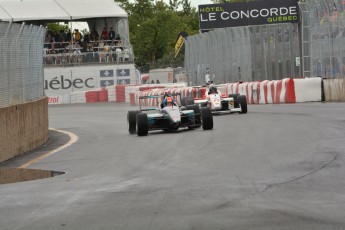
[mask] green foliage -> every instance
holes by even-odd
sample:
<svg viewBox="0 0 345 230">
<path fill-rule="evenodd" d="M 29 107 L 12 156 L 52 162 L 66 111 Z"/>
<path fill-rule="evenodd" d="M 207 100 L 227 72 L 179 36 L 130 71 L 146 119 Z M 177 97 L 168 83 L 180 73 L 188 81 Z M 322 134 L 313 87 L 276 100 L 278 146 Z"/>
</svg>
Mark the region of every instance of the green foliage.
<svg viewBox="0 0 345 230">
<path fill-rule="evenodd" d="M 47 26 L 47 30 L 51 30 L 50 31 L 59 33 L 60 29 L 61 30 L 67 31 L 68 29 L 68 25 L 64 25 L 57 23 L 48 23 Z"/>
<path fill-rule="evenodd" d="M 130 39 L 132 44 L 135 55 L 135 62 L 138 67 L 150 65 L 153 68 L 162 67 L 160 68 L 165 68 L 169 66 L 174 67 L 183 65 L 183 50 L 174 60 L 174 50 L 178 34 L 182 31 L 184 31 L 191 35 L 198 33 L 199 27 L 198 14 L 195 8 L 192 8 L 189 0 L 170 0 L 169 4 L 167 4 L 162 0 L 158 0 L 154 1 L 150 0 L 134 0 L 132 1 L 122 0 L 115 1 L 129 14 Z"/>
</svg>

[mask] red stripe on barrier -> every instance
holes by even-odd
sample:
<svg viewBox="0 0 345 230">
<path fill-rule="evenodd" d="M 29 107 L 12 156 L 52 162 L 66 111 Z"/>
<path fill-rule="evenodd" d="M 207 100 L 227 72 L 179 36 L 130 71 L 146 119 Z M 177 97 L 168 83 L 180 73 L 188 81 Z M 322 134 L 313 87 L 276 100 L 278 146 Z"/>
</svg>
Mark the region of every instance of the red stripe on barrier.
<svg viewBox="0 0 345 230">
<path fill-rule="evenodd" d="M 264 89 L 264 94 L 265 104 L 268 104 L 268 83 L 270 82 L 265 82 L 263 87 Z"/>
<path fill-rule="evenodd" d="M 201 88 L 198 90 L 198 94 L 197 97 L 200 98 L 204 98 L 206 93 L 206 88 Z"/>
<path fill-rule="evenodd" d="M 285 103 L 296 103 L 296 98 L 295 91 L 294 80 L 291 78 L 289 79 L 285 82 L 286 91 L 285 96 Z"/>
<path fill-rule="evenodd" d="M 271 81 L 271 93 L 272 103 L 275 104 L 275 89 L 274 84 L 275 86 L 274 81 Z"/>
<path fill-rule="evenodd" d="M 86 101 L 86 103 L 91 103 L 98 102 L 99 100 L 99 92 L 97 91 L 89 91 L 85 93 Z"/>
<path fill-rule="evenodd" d="M 145 91 L 153 89 L 158 89 L 165 88 L 165 86 L 141 86 L 140 88 L 139 86 L 139 91 Z"/>
<path fill-rule="evenodd" d="M 236 90 L 235 94 L 238 94 L 239 92 L 239 83 L 236 83 Z"/>
<path fill-rule="evenodd" d="M 103 90 L 99 91 L 99 102 L 108 102 L 108 90 L 106 89 L 101 89 Z"/>
<path fill-rule="evenodd" d="M 129 93 L 130 100 L 130 104 L 133 106 L 135 106 L 136 105 L 135 98 L 136 93 Z"/>
<path fill-rule="evenodd" d="M 278 80 L 277 83 L 277 85 L 275 95 L 275 103 L 278 104 L 280 103 L 280 96 L 282 89 L 282 80 Z"/>
<path fill-rule="evenodd" d="M 250 103 L 252 104 L 256 104 L 255 103 L 254 95 L 255 97 L 254 92 L 254 87 L 255 83 L 252 83 L 250 88 L 251 92 L 251 99 Z"/>
<path fill-rule="evenodd" d="M 115 86 L 116 92 L 116 102 L 125 102 L 125 87 L 127 86 L 123 85 L 117 85 Z"/>
<path fill-rule="evenodd" d="M 256 95 L 257 93 L 256 97 L 257 95 L 256 102 L 258 104 L 260 104 L 260 100 L 261 88 L 261 82 L 257 82 L 257 88 Z"/>
</svg>

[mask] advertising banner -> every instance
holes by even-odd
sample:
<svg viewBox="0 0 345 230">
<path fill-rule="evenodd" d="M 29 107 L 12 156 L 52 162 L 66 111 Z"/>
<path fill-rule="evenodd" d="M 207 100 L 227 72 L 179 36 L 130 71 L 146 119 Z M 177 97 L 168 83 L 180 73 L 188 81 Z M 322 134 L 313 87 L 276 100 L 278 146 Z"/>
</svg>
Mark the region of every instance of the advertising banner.
<svg viewBox="0 0 345 230">
<path fill-rule="evenodd" d="M 181 31 L 177 37 L 175 47 L 175 53 L 174 57 L 175 59 L 183 46 L 184 42 L 184 39 L 188 37 L 188 34 L 186 32 L 182 31 L 182 33 Z"/>
<path fill-rule="evenodd" d="M 238 2 L 219 4 L 203 5 L 199 5 L 199 18 L 200 30 L 208 30 L 216 28 L 235 27 L 242 26 L 257 25 L 281 23 L 299 23 L 298 6 L 297 0 L 255 0 L 257 1 L 245 2 Z"/>
<path fill-rule="evenodd" d="M 44 68 L 44 85 L 45 95 L 49 97 L 49 104 L 56 104 L 63 103 L 69 100 L 71 93 L 85 91 L 92 91 L 98 88 L 112 86 L 118 84 L 136 84 L 135 67 L 132 63 L 127 65 L 109 66 L 111 65 L 99 66 L 72 67 L 50 68 Z"/>
</svg>

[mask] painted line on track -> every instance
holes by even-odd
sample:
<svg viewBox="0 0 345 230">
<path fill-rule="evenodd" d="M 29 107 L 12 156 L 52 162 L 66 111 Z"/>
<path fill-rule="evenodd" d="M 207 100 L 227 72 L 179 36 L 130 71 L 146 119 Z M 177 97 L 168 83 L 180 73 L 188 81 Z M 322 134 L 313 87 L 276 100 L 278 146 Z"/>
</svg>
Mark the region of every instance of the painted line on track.
<svg viewBox="0 0 345 230">
<path fill-rule="evenodd" d="M 32 160 L 31 160 L 24 164 L 19 167 L 17 167 L 23 169 L 28 167 L 32 164 L 38 162 L 43 159 L 52 155 L 62 150 L 63 149 L 68 147 L 78 141 L 78 136 L 73 133 L 61 130 L 53 129 L 55 128 L 50 128 L 50 130 L 66 134 L 70 137 L 70 140 L 65 144 L 53 150 L 49 151 L 46 153 Z"/>
</svg>

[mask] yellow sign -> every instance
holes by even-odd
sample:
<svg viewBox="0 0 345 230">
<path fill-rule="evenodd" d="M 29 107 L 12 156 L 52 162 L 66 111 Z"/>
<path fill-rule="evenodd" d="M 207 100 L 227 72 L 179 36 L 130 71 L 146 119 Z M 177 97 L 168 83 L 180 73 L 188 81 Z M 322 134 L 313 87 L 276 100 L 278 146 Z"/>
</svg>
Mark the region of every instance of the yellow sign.
<svg viewBox="0 0 345 230">
<path fill-rule="evenodd" d="M 174 58 L 176 58 L 176 57 L 180 51 L 184 43 L 184 40 L 182 35 L 180 35 L 175 45 L 175 54 Z"/>
</svg>

